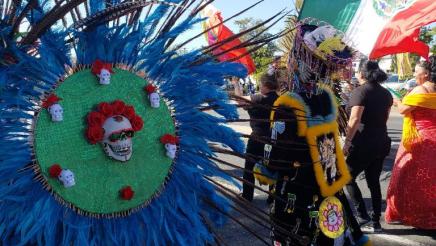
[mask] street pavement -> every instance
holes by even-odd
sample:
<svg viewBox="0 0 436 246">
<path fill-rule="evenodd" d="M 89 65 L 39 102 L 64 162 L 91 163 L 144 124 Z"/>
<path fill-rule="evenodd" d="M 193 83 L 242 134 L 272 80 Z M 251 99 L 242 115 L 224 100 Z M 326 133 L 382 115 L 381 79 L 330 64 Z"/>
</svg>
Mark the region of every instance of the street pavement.
<svg viewBox="0 0 436 246">
<path fill-rule="evenodd" d="M 383 229 L 382 233 L 369 235 L 372 241 L 374 246 L 436 246 L 436 231 L 431 231 L 419 230 L 414 228 L 400 225 L 387 225 L 383 220 L 381 221 Z M 269 228 L 258 224 L 237 212 L 233 212 L 232 215 L 245 225 L 249 227 L 251 231 L 256 232 L 257 238 L 245 230 L 237 223 L 231 220 L 223 227 L 217 230 L 217 231 L 226 245 L 250 246 L 265 245 L 269 240 Z M 389 134 L 392 140 L 392 148 L 390 154 L 385 160 L 382 173 L 380 179 L 383 198 L 383 212 L 386 207 L 385 201 L 387 190 L 396 153 L 401 139 L 402 125 L 402 116 L 398 113 L 396 108 L 392 108 L 388 124 L 388 128 Z M 268 207 L 266 203 L 267 195 L 260 191 L 256 190 L 252 204 L 268 213 Z M 365 180 L 363 173 L 357 180 L 368 208 L 371 207 L 370 195 Z M 231 127 L 239 132 L 248 134 L 252 131 L 247 123 L 231 123 Z M 236 157 L 229 157 L 228 155 L 219 157 L 233 164 L 243 167 L 243 160 Z M 240 169 L 221 166 L 225 170 L 239 176 L 243 176 Z M 241 119 L 248 119 L 248 115 L 244 110 L 239 111 Z M 237 189 L 233 188 L 235 192 L 241 192 Z M 225 186 L 232 187 L 231 185 L 227 185 L 223 182 Z M 268 189 L 264 185 L 263 189 Z M 382 216 L 384 219 L 384 212 Z"/>
</svg>

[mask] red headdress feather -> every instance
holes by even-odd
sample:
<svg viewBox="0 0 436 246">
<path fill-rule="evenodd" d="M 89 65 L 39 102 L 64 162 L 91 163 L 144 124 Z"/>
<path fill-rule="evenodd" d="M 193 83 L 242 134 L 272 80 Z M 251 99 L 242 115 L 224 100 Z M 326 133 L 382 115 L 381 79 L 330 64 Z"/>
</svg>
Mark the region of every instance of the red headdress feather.
<svg viewBox="0 0 436 246">
<path fill-rule="evenodd" d="M 166 144 L 174 144 L 174 145 L 179 143 L 179 138 L 176 136 L 170 135 L 172 134 L 167 134 L 163 135 L 160 139 L 161 143 Z"/>
<path fill-rule="evenodd" d="M 108 70 L 111 73 L 113 73 L 112 66 L 110 63 L 106 63 L 102 61 L 97 59 L 97 61 L 96 59 L 92 65 L 91 72 L 96 75 L 100 74 L 101 70 L 104 69 Z"/>
<path fill-rule="evenodd" d="M 57 103 L 62 99 L 58 97 L 54 94 L 52 94 L 50 95 L 43 101 L 42 106 L 43 108 L 47 108 Z"/>
<path fill-rule="evenodd" d="M 156 92 L 156 87 L 151 84 L 148 84 L 145 88 L 144 86 L 144 90 L 149 94 Z"/>
</svg>

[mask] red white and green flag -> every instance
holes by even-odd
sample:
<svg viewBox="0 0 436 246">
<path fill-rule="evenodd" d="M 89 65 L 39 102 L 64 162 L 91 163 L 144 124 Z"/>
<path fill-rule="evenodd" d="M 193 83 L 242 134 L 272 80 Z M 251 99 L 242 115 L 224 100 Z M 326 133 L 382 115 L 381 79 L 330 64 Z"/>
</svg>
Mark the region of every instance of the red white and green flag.
<svg viewBox="0 0 436 246">
<path fill-rule="evenodd" d="M 420 28 L 436 21 L 436 0 L 305 0 L 300 13 L 299 19 L 311 17 L 328 23 L 344 33 L 344 42 L 372 59 L 375 59 L 386 55 L 406 52 L 415 53 L 427 59 L 429 54 L 429 47 L 418 39 L 419 37 Z"/>
</svg>

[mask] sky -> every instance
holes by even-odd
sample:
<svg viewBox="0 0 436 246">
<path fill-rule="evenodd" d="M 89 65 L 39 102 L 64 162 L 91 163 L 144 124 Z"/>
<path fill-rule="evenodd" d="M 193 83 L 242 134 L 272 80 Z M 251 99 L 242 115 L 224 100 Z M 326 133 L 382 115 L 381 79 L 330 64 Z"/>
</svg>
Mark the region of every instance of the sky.
<svg viewBox="0 0 436 246">
<path fill-rule="evenodd" d="M 294 0 L 265 0 L 263 2 L 241 15 L 233 19 L 225 24 L 235 33 L 239 32 L 238 31 L 238 27 L 234 24 L 234 20 L 238 20 L 249 17 L 256 19 L 266 20 L 285 8 L 288 10 L 294 9 Z M 215 0 L 213 3 L 214 6 L 219 9 L 222 13 L 222 17 L 225 19 L 250 6 L 259 0 Z M 203 31 L 202 27 L 198 25 L 191 30 L 180 37 L 180 41 L 181 40 L 191 37 Z M 203 36 L 196 39 L 196 40 L 187 45 L 188 49 L 198 48 L 198 47 L 206 45 L 206 41 Z M 276 33 L 282 30 L 285 26 L 285 19 L 281 19 L 280 22 L 270 29 L 270 33 Z"/>
</svg>

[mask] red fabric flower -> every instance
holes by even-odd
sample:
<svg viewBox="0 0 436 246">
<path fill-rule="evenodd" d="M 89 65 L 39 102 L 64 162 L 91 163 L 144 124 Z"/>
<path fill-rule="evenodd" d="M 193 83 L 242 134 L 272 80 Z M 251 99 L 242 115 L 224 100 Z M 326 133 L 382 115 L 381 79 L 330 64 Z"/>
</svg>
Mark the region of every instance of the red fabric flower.
<svg viewBox="0 0 436 246">
<path fill-rule="evenodd" d="M 156 87 L 151 84 L 148 84 L 148 85 L 144 87 L 144 90 L 149 94 L 154 93 L 152 92 L 156 92 Z"/>
<path fill-rule="evenodd" d="M 117 100 L 111 103 L 103 102 L 99 103 L 97 107 L 97 111 L 94 111 L 88 114 L 87 119 L 88 127 L 86 130 L 86 136 L 88 140 L 91 144 L 95 144 L 103 140 L 104 134 L 103 123 L 109 118 L 117 115 L 121 115 L 127 118 L 130 122 L 134 131 L 138 131 L 142 129 L 144 124 L 142 118 L 136 114 L 133 106 L 127 105 L 121 100 Z"/>
<path fill-rule="evenodd" d="M 101 127 L 104 123 L 106 119 L 105 115 L 99 112 L 93 111 L 94 112 L 90 112 L 87 116 L 87 122 L 89 126 L 99 126 Z"/>
<path fill-rule="evenodd" d="M 129 119 L 133 129 L 135 132 L 141 130 L 143 126 L 143 122 L 142 118 L 137 115 L 133 116 L 135 117 Z"/>
<path fill-rule="evenodd" d="M 130 200 L 132 199 L 134 195 L 134 191 L 132 190 L 131 186 L 128 186 L 120 190 L 120 197 L 124 200 Z"/>
<path fill-rule="evenodd" d="M 58 97 L 54 94 L 49 95 L 43 102 L 42 105 L 43 108 L 47 108 L 57 103 L 61 100 L 62 100 L 62 99 Z"/>
<path fill-rule="evenodd" d="M 95 144 L 103 140 L 104 134 L 104 129 L 100 126 L 91 126 L 87 128 L 86 136 L 87 138 L 91 144 Z"/>
<path fill-rule="evenodd" d="M 124 112 L 123 115 L 127 118 L 129 119 L 134 117 L 136 114 L 135 110 L 133 106 L 127 106 L 124 108 Z"/>
<path fill-rule="evenodd" d="M 61 166 L 58 164 L 53 164 L 49 169 L 49 173 L 50 177 L 54 178 L 58 178 L 58 177 L 60 174 L 62 170 Z"/>
<path fill-rule="evenodd" d="M 110 104 L 106 102 L 103 102 L 98 105 L 98 111 L 103 114 L 107 117 L 109 117 L 113 115 L 113 109 L 111 105 L 112 104 Z"/>
<path fill-rule="evenodd" d="M 96 59 L 92 65 L 91 72 L 96 75 L 98 75 L 100 74 L 102 69 L 106 69 L 107 70 L 111 73 L 113 73 L 112 66 L 110 63 L 106 63 L 102 61 L 97 59 L 97 61 Z"/>
<path fill-rule="evenodd" d="M 176 136 L 174 136 L 170 134 L 167 134 L 163 135 L 160 139 L 161 143 L 166 144 L 174 144 L 174 145 L 179 143 L 179 138 Z"/>
<path fill-rule="evenodd" d="M 126 106 L 124 102 L 120 100 L 115 100 L 115 101 L 111 103 L 112 109 L 114 114 L 117 115 L 123 115 Z"/>
</svg>

